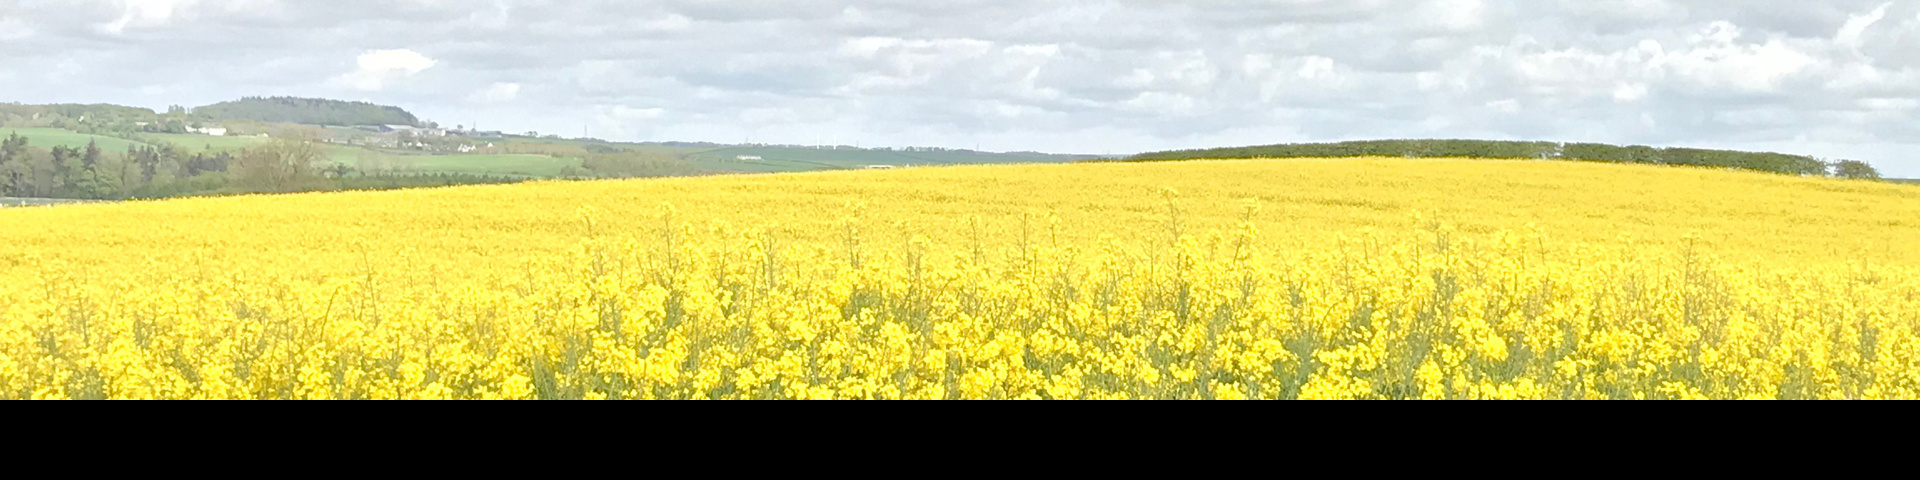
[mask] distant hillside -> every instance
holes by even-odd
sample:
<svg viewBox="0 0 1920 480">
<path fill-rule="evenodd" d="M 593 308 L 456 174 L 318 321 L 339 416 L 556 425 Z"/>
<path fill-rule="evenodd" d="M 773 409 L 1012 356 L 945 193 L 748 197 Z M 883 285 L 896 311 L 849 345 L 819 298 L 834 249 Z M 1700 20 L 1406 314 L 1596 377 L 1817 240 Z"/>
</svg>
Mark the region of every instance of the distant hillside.
<svg viewBox="0 0 1920 480">
<path fill-rule="evenodd" d="M 237 120 L 314 125 L 358 126 L 363 125 L 420 125 L 419 119 L 402 108 L 378 105 L 370 103 L 308 98 L 282 97 L 263 98 L 259 97 L 249 97 L 236 101 L 224 102 L 193 109 L 192 113 L 196 116 L 216 120 Z"/>
<path fill-rule="evenodd" d="M 1100 158 L 1090 155 L 1043 154 L 1031 152 L 999 153 L 968 150 L 931 148 L 892 148 L 866 149 L 847 146 L 833 147 L 781 146 L 721 146 L 713 149 L 682 155 L 686 159 L 699 165 L 724 171 L 799 171 L 829 169 L 847 169 L 878 165 L 893 166 L 920 166 L 1015 163 L 1060 163 Z M 701 144 L 679 143 L 686 146 Z"/>
<path fill-rule="evenodd" d="M 1826 175 L 1830 165 L 1813 157 L 1773 153 L 1638 146 L 1617 146 L 1605 144 L 1466 140 L 1384 140 L 1331 143 L 1290 144 L 1145 153 L 1126 159 L 1130 161 L 1154 161 L 1241 158 L 1314 158 L 1380 156 L 1425 158 L 1448 157 L 1487 158 L 1531 158 L 1717 167 L 1734 168 L 1797 175 Z"/>
<path fill-rule="evenodd" d="M 99 133 L 115 129 L 128 129 L 139 122 L 157 122 L 159 114 L 150 109 L 102 104 L 77 104 L 26 105 L 11 103 L 0 103 L 0 127 L 15 128 L 56 128 Z"/>
</svg>

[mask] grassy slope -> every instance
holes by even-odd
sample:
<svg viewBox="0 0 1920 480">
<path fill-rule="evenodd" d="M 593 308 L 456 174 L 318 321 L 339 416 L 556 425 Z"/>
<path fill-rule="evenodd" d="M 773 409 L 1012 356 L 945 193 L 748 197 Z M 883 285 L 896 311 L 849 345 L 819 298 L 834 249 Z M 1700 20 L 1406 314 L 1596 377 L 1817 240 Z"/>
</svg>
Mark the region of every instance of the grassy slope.
<svg viewBox="0 0 1920 480">
<path fill-rule="evenodd" d="M 29 145 L 44 148 L 59 146 L 83 148 L 91 141 L 96 143 L 105 152 L 124 152 L 132 145 L 145 145 L 140 143 L 120 138 L 84 134 L 62 129 L 40 128 L 0 128 L 0 136 L 16 133 L 29 139 Z"/>
<path fill-rule="evenodd" d="M 430 173 L 458 173 L 521 176 L 528 177 L 557 177 L 568 167 L 579 167 L 582 161 L 572 158 L 558 158 L 542 155 L 482 154 L 463 155 L 427 155 L 390 157 L 395 171 Z"/>
<path fill-rule="evenodd" d="M 778 224 L 781 241 L 833 249 L 848 202 L 866 202 L 864 236 L 880 249 L 900 242 L 896 221 L 936 240 L 935 251 L 958 252 L 969 232 L 964 219 L 977 216 L 989 224 L 989 244 L 1011 245 L 1022 214 L 1059 215 L 1065 242 L 1093 249 L 1102 234 L 1135 243 L 1165 236 L 1166 203 L 1156 193 L 1167 186 L 1179 190 L 1184 229 L 1193 234 L 1233 229 L 1245 198 L 1262 197 L 1265 207 L 1256 219 L 1264 242 L 1295 246 L 1333 244 L 1336 238 L 1362 236 L 1367 228 L 1412 229 L 1416 212 L 1475 234 L 1535 227 L 1561 245 L 1675 247 L 1690 233 L 1723 258 L 1793 263 L 1869 260 L 1920 265 L 1920 187 L 1713 170 L 1562 162 L 1362 159 L 990 166 L 585 182 L 557 182 L 419 190 L 177 200 L 0 211 L 0 223 L 25 227 L 0 230 L 0 261 L 30 250 L 83 262 L 136 262 L 210 249 L 242 261 L 296 255 L 317 270 L 346 270 L 359 266 L 355 239 L 378 239 L 369 247 L 393 253 L 407 249 L 463 257 L 477 266 L 508 267 L 525 255 L 556 255 L 575 247 L 582 232 L 575 208 L 596 206 L 601 229 L 648 238 L 656 233 L 661 202 L 677 205 L 676 219 L 701 228 L 716 220 L 742 228 Z M 289 244 L 265 244 L 268 229 L 310 229 L 318 233 Z M 130 217 L 168 227 L 156 230 L 121 228 Z"/>
<path fill-rule="evenodd" d="M 542 144 L 585 148 L 596 146 L 626 150 L 674 155 L 679 156 L 709 150 L 704 148 L 679 147 L 655 144 L 635 143 L 567 139 L 553 139 L 510 135 L 494 142 L 499 143 Z"/>
<path fill-rule="evenodd" d="M 184 134 L 142 134 L 143 138 L 151 139 L 152 141 L 172 143 L 178 148 L 188 152 L 219 151 L 233 151 L 248 148 L 268 142 L 272 139 L 258 137 L 216 136 Z"/>
</svg>

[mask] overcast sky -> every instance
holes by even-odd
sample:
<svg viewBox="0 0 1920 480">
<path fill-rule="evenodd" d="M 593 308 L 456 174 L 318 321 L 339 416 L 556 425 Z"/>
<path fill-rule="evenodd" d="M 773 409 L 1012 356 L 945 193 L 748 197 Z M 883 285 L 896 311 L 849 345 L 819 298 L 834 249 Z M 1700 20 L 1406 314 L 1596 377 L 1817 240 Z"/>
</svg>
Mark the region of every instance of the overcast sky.
<svg viewBox="0 0 1920 480">
<path fill-rule="evenodd" d="M 319 96 L 399 105 L 440 124 L 614 139 L 951 147 L 1103 154 L 1179 148 L 1374 138 L 1475 138 L 1580 141 L 1757 149 L 1866 160 L 1897 176 L 1920 177 L 1920 0 L 1266 0 L 890 0 L 858 2 L 802 0 L 0 0 L 0 101 L 114 103 L 149 107 L 194 106 L 253 95 Z"/>
</svg>

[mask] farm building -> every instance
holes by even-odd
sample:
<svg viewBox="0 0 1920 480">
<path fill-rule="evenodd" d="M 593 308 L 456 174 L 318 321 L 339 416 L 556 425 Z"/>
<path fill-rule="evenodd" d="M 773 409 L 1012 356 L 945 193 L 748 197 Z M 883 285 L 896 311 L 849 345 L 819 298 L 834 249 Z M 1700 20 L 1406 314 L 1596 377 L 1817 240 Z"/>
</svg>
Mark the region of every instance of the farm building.
<svg viewBox="0 0 1920 480">
<path fill-rule="evenodd" d="M 741 161 L 762 161 L 764 157 L 753 155 L 740 155 L 736 157 L 736 160 Z"/>
</svg>

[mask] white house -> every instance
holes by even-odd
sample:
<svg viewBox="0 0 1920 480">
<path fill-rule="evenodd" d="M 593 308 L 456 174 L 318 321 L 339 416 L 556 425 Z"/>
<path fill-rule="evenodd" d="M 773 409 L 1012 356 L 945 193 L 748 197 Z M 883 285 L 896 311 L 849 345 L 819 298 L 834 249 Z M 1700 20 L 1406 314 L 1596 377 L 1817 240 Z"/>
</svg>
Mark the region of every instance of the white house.
<svg viewBox="0 0 1920 480">
<path fill-rule="evenodd" d="M 741 161 L 762 161 L 764 157 L 752 155 L 741 155 L 736 157 L 736 160 Z"/>
<path fill-rule="evenodd" d="M 190 128 L 189 131 L 210 136 L 226 136 L 229 131 L 227 128 L 221 127 L 205 127 L 201 128 Z"/>
</svg>

